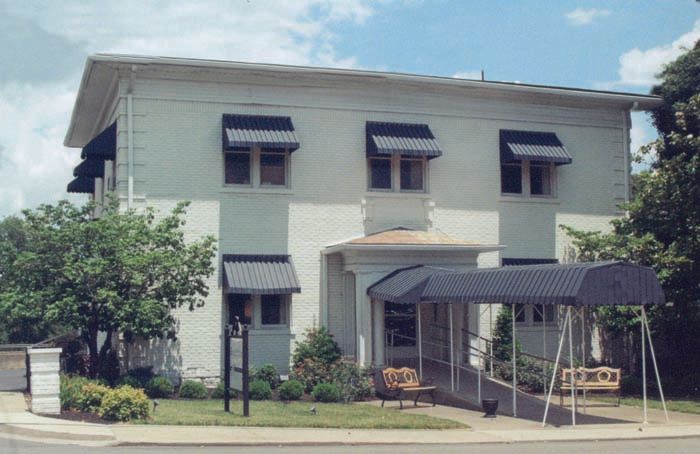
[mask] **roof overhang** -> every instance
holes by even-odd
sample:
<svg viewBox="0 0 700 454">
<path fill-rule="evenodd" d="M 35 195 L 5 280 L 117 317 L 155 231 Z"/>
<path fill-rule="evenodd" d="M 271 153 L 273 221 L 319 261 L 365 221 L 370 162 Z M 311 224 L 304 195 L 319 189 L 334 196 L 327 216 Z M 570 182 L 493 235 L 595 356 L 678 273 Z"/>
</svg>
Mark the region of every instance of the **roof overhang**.
<svg viewBox="0 0 700 454">
<path fill-rule="evenodd" d="M 337 83 L 345 81 L 357 84 L 388 83 L 407 86 L 423 91 L 430 88 L 449 87 L 466 90 L 468 94 L 479 97 L 486 97 L 498 94 L 507 96 L 528 95 L 570 102 L 596 103 L 626 110 L 651 110 L 662 104 L 661 98 L 657 96 L 542 85 L 462 79 L 399 73 L 346 69 L 340 69 L 197 59 L 113 54 L 96 54 L 88 56 L 73 110 L 70 125 L 63 143 L 69 147 L 83 147 L 109 120 L 105 118 L 107 107 L 117 95 L 120 76 L 136 71 L 148 74 L 153 71 L 162 71 L 171 73 L 196 69 L 207 69 L 239 74 L 247 73 L 253 75 L 258 74 L 295 79 L 302 77 L 327 80 Z"/>
</svg>

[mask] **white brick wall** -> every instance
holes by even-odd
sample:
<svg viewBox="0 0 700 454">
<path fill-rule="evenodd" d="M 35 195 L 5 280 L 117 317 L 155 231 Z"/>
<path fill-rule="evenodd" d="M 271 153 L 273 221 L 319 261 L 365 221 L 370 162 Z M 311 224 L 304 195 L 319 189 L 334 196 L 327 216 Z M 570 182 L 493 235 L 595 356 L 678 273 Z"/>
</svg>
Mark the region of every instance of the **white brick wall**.
<svg viewBox="0 0 700 454">
<path fill-rule="evenodd" d="M 30 380 L 32 401 L 31 402 L 31 410 L 33 413 L 48 414 L 59 414 L 61 409 L 59 394 L 60 388 L 59 371 L 60 369 L 59 358 L 62 348 L 55 348 L 33 349 L 29 348 L 28 352 L 30 363 L 30 369 L 31 373 Z"/>
<path fill-rule="evenodd" d="M 460 238 L 507 245 L 503 257 L 564 257 L 568 242 L 557 226 L 563 223 L 586 229 L 606 229 L 608 220 L 618 214 L 616 206 L 624 196 L 622 112 L 610 109 L 544 105 L 522 99 L 512 102 L 469 98 L 467 93 L 422 93 L 403 87 L 353 87 L 321 89 L 267 85 L 262 80 L 238 83 L 137 79 L 134 91 L 134 174 L 136 202 L 167 211 L 179 200 L 192 200 L 185 228 L 190 239 L 213 233 L 219 240 L 219 253 L 292 254 L 303 292 L 292 297 L 291 333 L 297 336 L 309 327 L 321 323 L 321 280 L 320 250 L 327 245 L 384 228 L 399 225 L 432 228 Z M 223 187 L 223 159 L 221 147 L 221 118 L 224 112 L 291 116 L 302 147 L 291 156 L 291 191 L 238 192 Z M 380 197 L 366 193 L 365 124 L 366 120 L 428 123 L 442 147 L 444 156 L 430 161 L 429 194 Z M 518 200 L 500 197 L 498 130 L 502 128 L 555 131 L 573 157 L 573 164 L 558 167 L 558 198 L 550 200 Z M 130 356 L 133 362 L 148 362 L 173 375 L 215 377 L 221 372 L 221 334 L 225 312 L 222 302 L 220 257 L 205 306 L 194 311 L 179 310 L 178 342 L 164 347 L 134 349 L 142 352 Z M 287 348 L 295 343 L 287 336 L 250 337 L 255 343 L 254 362 L 273 362 L 283 366 Z M 346 334 L 339 311 L 344 308 L 342 280 L 332 279 L 328 288 L 328 323 L 340 342 Z M 123 100 L 117 110 L 118 127 L 117 190 L 121 199 L 126 200 L 126 111 Z M 498 252 L 481 255 L 478 266 L 498 266 Z M 329 261 L 328 275 L 340 278 L 340 263 Z"/>
</svg>

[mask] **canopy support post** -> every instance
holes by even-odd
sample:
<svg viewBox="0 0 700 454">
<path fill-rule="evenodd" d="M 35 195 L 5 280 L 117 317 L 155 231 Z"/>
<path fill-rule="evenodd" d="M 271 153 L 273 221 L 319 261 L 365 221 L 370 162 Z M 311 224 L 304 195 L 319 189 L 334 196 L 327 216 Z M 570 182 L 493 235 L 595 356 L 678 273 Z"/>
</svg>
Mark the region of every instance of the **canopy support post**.
<svg viewBox="0 0 700 454">
<path fill-rule="evenodd" d="M 642 369 L 643 395 L 643 424 L 648 424 L 647 390 L 646 369 L 646 344 L 645 340 L 644 307 L 640 305 L 641 311 L 641 337 Z"/>
<path fill-rule="evenodd" d="M 569 349 L 569 358 L 571 373 L 571 409 L 572 425 L 575 426 L 576 424 L 576 396 L 577 392 L 575 388 L 576 388 L 576 372 L 574 369 L 573 344 L 572 331 L 572 325 L 571 308 L 569 305 L 568 310 L 568 327 Z"/>
<path fill-rule="evenodd" d="M 454 347 L 453 324 L 453 303 L 449 303 L 449 322 L 450 328 L 449 333 L 450 331 L 450 355 L 451 377 L 451 389 L 453 393 L 455 390 L 455 382 L 454 359 Z"/>
<path fill-rule="evenodd" d="M 664 396 L 657 364 L 649 326 L 644 307 L 642 305 L 642 321 L 646 328 L 649 344 L 651 355 L 658 386 L 660 396 L 665 415 L 666 421 L 668 423 L 670 422 L 669 418 L 666 404 Z"/>
<path fill-rule="evenodd" d="M 419 376 L 422 381 L 423 375 L 422 373 L 423 369 L 422 346 L 422 340 L 421 317 L 421 303 L 419 302 L 416 306 L 417 330 L 418 355 Z"/>
<path fill-rule="evenodd" d="M 582 366 L 585 370 L 586 367 L 586 350 L 585 331 L 586 307 L 582 305 L 581 310 L 581 344 Z M 585 387 L 582 391 L 583 399 L 583 411 L 585 415 L 587 408 L 587 395 Z M 588 377 L 583 377 L 585 381 Z"/>
<path fill-rule="evenodd" d="M 563 345 L 564 335 L 564 330 L 561 330 L 559 337 L 559 343 L 553 372 L 549 388 L 548 397 L 547 395 L 545 410 L 542 423 L 543 428 L 546 424 L 546 421 L 552 393 L 557 373 L 560 358 Z M 570 307 L 564 321 L 564 325 L 565 327 L 570 316 Z"/>
<path fill-rule="evenodd" d="M 489 347 L 490 353 L 489 351 L 490 361 L 490 377 L 492 378 L 494 377 L 493 362 L 493 318 L 492 313 L 493 315 L 492 307 L 493 309 L 493 303 L 489 303 L 489 332 L 490 340 L 489 344 L 490 348 Z"/>
<path fill-rule="evenodd" d="M 546 358 L 546 333 L 547 335 L 546 328 L 546 309 L 544 304 L 542 304 L 541 308 L 542 314 L 543 342 L 543 358 Z M 547 362 L 543 360 L 543 368 L 542 366 L 543 372 L 543 396 L 546 400 L 547 392 Z"/>
<path fill-rule="evenodd" d="M 512 370 L 512 397 L 513 417 L 517 417 L 517 386 L 516 353 L 516 332 L 515 328 L 516 310 L 516 304 L 512 304 Z"/>
</svg>

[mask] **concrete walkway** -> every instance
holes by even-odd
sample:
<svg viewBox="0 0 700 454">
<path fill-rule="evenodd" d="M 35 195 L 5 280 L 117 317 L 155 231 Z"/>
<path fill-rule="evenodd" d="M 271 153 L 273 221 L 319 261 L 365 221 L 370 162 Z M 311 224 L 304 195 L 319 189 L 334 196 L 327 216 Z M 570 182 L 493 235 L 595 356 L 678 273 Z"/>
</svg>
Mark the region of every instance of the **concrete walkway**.
<svg viewBox="0 0 700 454">
<path fill-rule="evenodd" d="M 509 443 L 521 441 L 549 441 L 604 440 L 683 437 L 700 437 L 700 421 L 675 412 L 672 416 L 673 424 L 651 424 L 643 426 L 634 423 L 594 425 L 561 428 L 549 427 L 543 428 L 535 422 L 516 418 L 501 416 L 495 419 L 484 419 L 479 412 L 438 405 L 434 407 L 425 404 L 400 410 L 392 403 L 387 404 L 390 411 L 413 412 L 460 421 L 470 425 L 471 429 L 437 430 L 384 430 L 281 428 L 133 425 L 125 424 L 104 425 L 75 422 L 34 415 L 28 412 L 22 395 L 18 393 L 0 393 L 0 437 L 60 444 L 77 444 L 89 446 L 122 445 L 258 445 L 429 444 Z M 363 405 L 380 405 L 375 401 Z"/>
</svg>

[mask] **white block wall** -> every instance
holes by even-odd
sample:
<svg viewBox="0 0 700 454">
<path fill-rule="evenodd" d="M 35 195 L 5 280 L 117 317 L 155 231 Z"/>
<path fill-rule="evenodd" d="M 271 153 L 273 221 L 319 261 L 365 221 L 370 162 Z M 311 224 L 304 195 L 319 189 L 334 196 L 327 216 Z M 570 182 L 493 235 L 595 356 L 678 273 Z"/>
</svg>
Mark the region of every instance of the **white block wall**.
<svg viewBox="0 0 700 454">
<path fill-rule="evenodd" d="M 188 238 L 194 239 L 210 233 L 217 237 L 219 254 L 292 254 L 303 292 L 292 297 L 291 335 L 259 339 L 253 362 L 284 362 L 282 356 L 306 328 L 320 324 L 324 306 L 331 329 L 342 342 L 347 333 L 340 311 L 344 308 L 343 282 L 329 281 L 328 301 L 322 301 L 320 250 L 328 245 L 385 228 L 400 226 L 438 230 L 459 238 L 485 243 L 507 245 L 503 257 L 564 258 L 569 243 L 557 225 L 564 223 L 578 228 L 604 230 L 611 218 L 618 215 L 617 204 L 624 200 L 623 111 L 599 107 L 577 108 L 569 106 L 539 105 L 537 99 L 497 100 L 469 98 L 465 92 L 420 92 L 412 88 L 363 86 L 340 83 L 335 87 L 318 88 L 300 81 L 282 83 L 262 77 L 247 81 L 241 76 L 237 83 L 137 78 L 134 87 L 134 183 L 136 204 L 167 211 L 179 200 L 192 200 L 186 228 Z M 223 186 L 223 157 L 221 139 L 221 117 L 227 113 L 291 116 L 302 147 L 291 155 L 291 190 L 234 190 Z M 430 161 L 428 194 L 373 194 L 366 191 L 365 121 L 428 123 L 444 151 L 443 156 Z M 221 332 L 224 321 L 219 256 L 205 306 L 192 312 L 179 310 L 178 342 L 138 347 L 131 360 L 155 365 L 156 369 L 175 375 L 215 379 L 221 374 L 222 352 Z M 499 129 L 504 128 L 555 132 L 573 156 L 573 164 L 557 168 L 558 193 L 555 199 L 526 199 L 500 196 Z M 124 202 L 127 196 L 126 80 L 121 82 L 118 115 L 117 193 Z M 481 255 L 478 266 L 498 266 L 498 252 Z M 339 263 L 328 263 L 328 276 L 342 277 Z"/>
<path fill-rule="evenodd" d="M 29 349 L 28 352 L 30 362 L 31 410 L 34 413 L 45 414 L 60 414 L 60 382 L 59 378 L 60 366 L 59 358 L 62 348 L 47 348 L 45 349 Z"/>
</svg>

